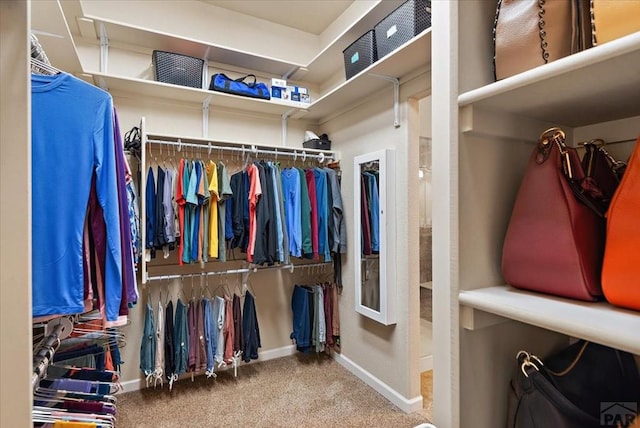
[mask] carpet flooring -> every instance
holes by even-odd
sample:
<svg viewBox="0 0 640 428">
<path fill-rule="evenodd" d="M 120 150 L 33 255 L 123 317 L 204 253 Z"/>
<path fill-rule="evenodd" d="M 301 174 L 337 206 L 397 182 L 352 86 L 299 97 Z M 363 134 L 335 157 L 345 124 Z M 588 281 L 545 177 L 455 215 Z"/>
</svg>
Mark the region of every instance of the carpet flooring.
<svg viewBox="0 0 640 428">
<path fill-rule="evenodd" d="M 193 382 L 189 379 L 182 379 L 175 384 L 172 393 L 166 388 L 151 388 L 118 395 L 117 428 L 138 427 L 179 427 L 184 428 L 205 427 L 377 427 L 409 428 L 429 421 L 430 409 L 406 414 L 335 361 L 326 356 L 296 354 L 292 356 L 263 362 L 256 362 L 238 367 L 238 377 L 234 379 L 232 370 L 219 372 L 217 379 L 208 379 L 204 376 L 197 376 Z"/>
</svg>

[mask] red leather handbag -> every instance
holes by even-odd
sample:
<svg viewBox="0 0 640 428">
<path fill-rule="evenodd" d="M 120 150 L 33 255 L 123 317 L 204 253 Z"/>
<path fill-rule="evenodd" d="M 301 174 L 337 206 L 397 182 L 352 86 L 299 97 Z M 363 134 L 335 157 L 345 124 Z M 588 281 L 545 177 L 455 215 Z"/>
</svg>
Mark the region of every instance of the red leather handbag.
<svg viewBox="0 0 640 428">
<path fill-rule="evenodd" d="M 558 128 L 551 128 L 543 133 L 531 156 L 522 182 L 519 188 L 504 242 L 502 258 L 502 270 L 505 281 L 513 287 L 587 301 L 597 300 L 602 294 L 600 278 L 604 243 L 604 218 L 600 215 L 590 196 L 592 180 L 586 179 L 577 151 L 565 145 L 565 133 Z"/>
<path fill-rule="evenodd" d="M 640 138 L 638 138 L 632 155 L 621 182 L 614 195 L 607 215 L 607 234 L 602 275 L 602 282 L 605 298 L 612 304 L 640 311 Z"/>
</svg>

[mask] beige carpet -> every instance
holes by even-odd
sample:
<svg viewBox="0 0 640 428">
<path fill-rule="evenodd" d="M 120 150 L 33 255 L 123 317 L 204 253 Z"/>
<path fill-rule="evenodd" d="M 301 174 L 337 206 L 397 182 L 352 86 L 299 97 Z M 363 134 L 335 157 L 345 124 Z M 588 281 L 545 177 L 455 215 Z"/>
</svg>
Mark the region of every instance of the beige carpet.
<svg viewBox="0 0 640 428">
<path fill-rule="evenodd" d="M 167 389 L 149 389 L 118 395 L 117 427 L 179 427 L 184 428 L 205 427 L 376 427 L 410 428 L 428 421 L 426 410 L 407 415 L 333 360 L 325 356 L 297 354 L 293 356 L 262 362 L 254 362 L 239 368 L 238 378 L 234 378 L 231 371 L 219 373 L 216 381 L 199 375 L 192 383 L 190 379 L 177 381 L 172 392 Z"/>
</svg>

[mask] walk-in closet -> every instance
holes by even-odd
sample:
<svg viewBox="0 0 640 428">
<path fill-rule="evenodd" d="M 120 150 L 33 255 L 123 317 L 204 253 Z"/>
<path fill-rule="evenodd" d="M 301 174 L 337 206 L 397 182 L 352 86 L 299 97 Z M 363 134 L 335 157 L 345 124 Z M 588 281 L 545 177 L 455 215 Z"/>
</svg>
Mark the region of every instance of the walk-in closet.
<svg viewBox="0 0 640 428">
<path fill-rule="evenodd" d="M 640 425 L 640 307 L 635 307 L 640 275 L 628 274 L 613 300 L 604 280 L 583 300 L 565 296 L 564 282 L 535 291 L 536 282 L 586 263 L 556 263 L 584 246 L 595 262 L 580 271 L 605 275 L 626 262 L 625 270 L 640 267 L 635 251 L 611 254 L 612 235 L 625 246 L 638 236 L 633 228 L 610 235 L 608 229 L 624 205 L 627 220 L 640 180 L 640 30 L 621 13 L 609 29 L 600 11 L 615 0 L 465 0 L 0 0 L 0 279 L 0 427 L 142 427 L 327 426 L 439 428 L 528 428 L 526 414 L 540 426 L 580 428 Z M 504 54 L 502 25 L 515 13 L 532 13 L 535 65 L 525 65 L 526 48 Z M 545 38 L 553 32 L 556 5 L 573 5 L 583 38 L 560 57 Z M 564 372 L 580 373 L 581 380 L 603 380 L 584 373 L 585 366 L 606 374 L 607 385 L 563 390 Z M 548 194 L 571 196 L 547 206 L 541 185 L 530 185 L 537 164 L 559 179 Z M 550 227 L 591 219 L 592 229 L 568 227 L 555 235 L 520 226 L 559 213 Z M 619 192 L 604 193 L 587 154 L 597 153 Z M 538 395 L 550 382 L 563 400 L 532 404 L 522 392 L 530 385 Z M 507 268 L 513 255 L 521 256 L 516 272 L 526 271 L 534 286 L 513 282 Z M 565 409 L 575 409 L 574 392 L 582 408 L 567 413 L 585 423 L 561 424 Z M 528 205 L 535 216 L 522 209 L 524 197 L 541 199 Z M 526 232 L 531 242 L 507 238 Z M 602 30 L 617 30 L 607 41 Z M 521 250 L 505 250 L 507 240 Z"/>
</svg>

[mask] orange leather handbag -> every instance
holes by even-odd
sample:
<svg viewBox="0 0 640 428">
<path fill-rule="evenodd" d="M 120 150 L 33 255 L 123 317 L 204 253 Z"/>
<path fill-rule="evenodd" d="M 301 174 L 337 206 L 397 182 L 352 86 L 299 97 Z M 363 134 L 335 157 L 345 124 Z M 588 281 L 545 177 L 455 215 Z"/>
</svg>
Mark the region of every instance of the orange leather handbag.
<svg viewBox="0 0 640 428">
<path fill-rule="evenodd" d="M 610 205 L 607 220 L 607 226 L 604 259 L 602 273 L 602 284 L 605 297 L 611 304 L 636 310 L 640 310 L 640 138 L 639 136 L 621 182 L 615 193 Z"/>
</svg>

